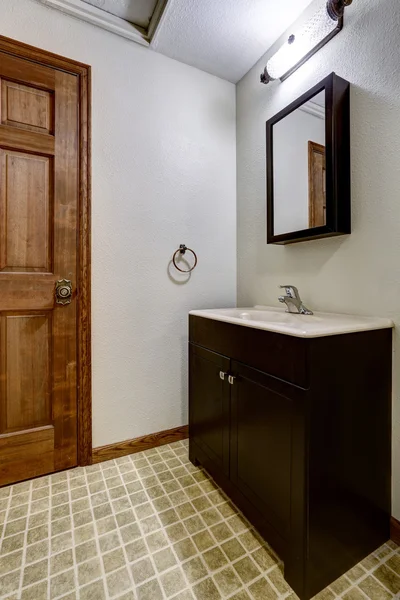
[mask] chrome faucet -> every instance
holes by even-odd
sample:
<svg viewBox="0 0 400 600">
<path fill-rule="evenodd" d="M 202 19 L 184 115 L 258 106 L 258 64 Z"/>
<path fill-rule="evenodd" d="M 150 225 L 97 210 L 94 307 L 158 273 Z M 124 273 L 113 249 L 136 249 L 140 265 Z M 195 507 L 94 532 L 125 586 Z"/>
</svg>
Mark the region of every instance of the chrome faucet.
<svg viewBox="0 0 400 600">
<path fill-rule="evenodd" d="M 279 302 L 286 304 L 287 308 L 286 312 L 305 315 L 313 315 L 313 312 L 306 307 L 304 305 L 300 297 L 298 290 L 295 286 L 289 285 L 281 285 L 280 288 L 285 289 L 286 295 L 278 298 Z"/>
</svg>

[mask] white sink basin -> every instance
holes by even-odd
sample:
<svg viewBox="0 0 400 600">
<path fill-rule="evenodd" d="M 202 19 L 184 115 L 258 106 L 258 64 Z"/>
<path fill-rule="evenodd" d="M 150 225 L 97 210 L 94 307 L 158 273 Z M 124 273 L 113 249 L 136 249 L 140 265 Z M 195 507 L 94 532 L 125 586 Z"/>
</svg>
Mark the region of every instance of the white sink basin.
<svg viewBox="0 0 400 600">
<path fill-rule="evenodd" d="M 190 312 L 191 315 L 222 321 L 244 326 L 276 332 L 299 337 L 319 337 L 386 328 L 391 328 L 395 325 L 392 320 L 387 318 L 380 318 L 341 314 L 316 312 L 312 315 L 304 315 L 287 313 L 284 308 L 274 307 L 255 306 L 250 308 L 239 308 L 217 309 L 195 310 Z"/>
</svg>

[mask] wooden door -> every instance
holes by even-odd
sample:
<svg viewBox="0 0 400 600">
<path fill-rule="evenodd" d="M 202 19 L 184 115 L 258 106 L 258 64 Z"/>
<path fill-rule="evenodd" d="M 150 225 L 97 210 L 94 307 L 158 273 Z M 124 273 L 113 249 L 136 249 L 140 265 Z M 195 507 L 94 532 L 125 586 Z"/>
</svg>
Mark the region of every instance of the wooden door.
<svg viewBox="0 0 400 600">
<path fill-rule="evenodd" d="M 309 141 L 308 143 L 309 195 L 309 228 L 318 227 L 326 225 L 326 169 L 325 146 Z"/>
<path fill-rule="evenodd" d="M 229 421 L 230 387 L 228 383 L 229 359 L 221 355 L 190 343 L 189 348 L 190 379 L 189 410 L 189 432 L 190 438 L 189 443 L 195 442 L 208 457 L 214 471 L 220 472 L 229 475 Z"/>
<path fill-rule="evenodd" d="M 78 78 L 74 75 L 0 52 L 0 327 L 0 485 L 77 465 L 77 321 L 76 300 L 79 179 L 78 170 Z M 55 303 L 56 281 L 64 278 L 72 282 L 72 302 L 64 305 Z"/>
<path fill-rule="evenodd" d="M 292 401 L 271 389 L 271 377 L 259 371 L 236 362 L 232 362 L 232 370 L 237 376 L 232 386 L 231 401 L 231 464 L 230 475 L 232 481 L 281 536 L 286 537 L 290 531 L 291 493 L 291 463 L 292 441 L 291 429 Z"/>
</svg>

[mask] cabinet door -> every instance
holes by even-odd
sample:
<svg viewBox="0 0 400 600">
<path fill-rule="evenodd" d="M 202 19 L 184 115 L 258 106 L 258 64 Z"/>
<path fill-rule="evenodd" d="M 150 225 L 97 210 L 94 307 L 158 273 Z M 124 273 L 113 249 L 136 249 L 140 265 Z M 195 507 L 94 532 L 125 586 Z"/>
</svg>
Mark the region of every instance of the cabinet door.
<svg viewBox="0 0 400 600">
<path fill-rule="evenodd" d="M 230 386 L 227 378 L 230 362 L 228 358 L 195 345 L 189 343 L 190 376 L 189 393 L 189 414 L 190 442 L 194 441 L 209 458 L 217 470 L 229 475 L 229 425 L 230 403 Z"/>
<path fill-rule="evenodd" d="M 291 448 L 292 442 L 291 409 L 292 401 L 281 393 L 280 386 L 273 383 L 278 381 L 263 373 L 240 364 L 232 362 L 232 371 L 237 376 L 231 388 L 232 397 L 231 412 L 231 458 L 230 475 L 232 481 L 265 518 L 282 536 L 287 537 L 290 527 L 291 477 Z M 280 383 L 287 389 L 287 384 Z"/>
</svg>

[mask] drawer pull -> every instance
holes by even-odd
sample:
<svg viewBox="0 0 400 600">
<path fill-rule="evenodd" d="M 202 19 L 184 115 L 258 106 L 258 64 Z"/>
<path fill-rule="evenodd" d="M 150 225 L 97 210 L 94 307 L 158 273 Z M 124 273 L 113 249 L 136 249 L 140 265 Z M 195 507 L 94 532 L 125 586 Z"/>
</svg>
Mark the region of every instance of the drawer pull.
<svg viewBox="0 0 400 600">
<path fill-rule="evenodd" d="M 221 380 L 225 381 L 223 380 L 225 380 L 225 376 L 228 374 L 226 372 L 220 371 L 219 375 Z"/>
<path fill-rule="evenodd" d="M 232 375 L 230 375 L 229 374 L 228 379 L 229 384 L 233 385 L 235 380 L 236 380 L 236 377 Z"/>
</svg>

